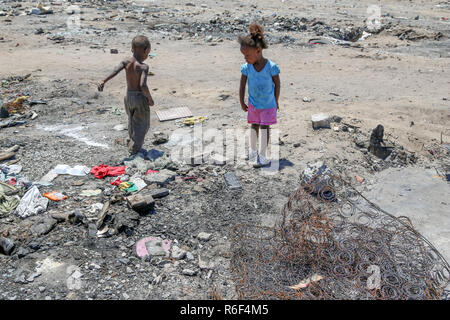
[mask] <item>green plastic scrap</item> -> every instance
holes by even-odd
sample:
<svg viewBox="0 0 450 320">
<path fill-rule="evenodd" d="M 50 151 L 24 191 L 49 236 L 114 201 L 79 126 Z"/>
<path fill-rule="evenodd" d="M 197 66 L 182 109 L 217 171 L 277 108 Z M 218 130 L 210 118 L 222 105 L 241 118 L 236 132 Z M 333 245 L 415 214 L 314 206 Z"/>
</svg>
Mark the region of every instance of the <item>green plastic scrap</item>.
<svg viewBox="0 0 450 320">
<path fill-rule="evenodd" d="M 17 207 L 19 203 L 19 199 L 15 196 L 7 196 L 1 185 L 0 186 L 0 216 L 3 216 L 9 214 Z"/>
<path fill-rule="evenodd" d="M 119 186 L 120 190 L 126 192 L 134 192 L 138 191 L 138 189 L 136 185 L 132 182 L 122 182 Z"/>
</svg>

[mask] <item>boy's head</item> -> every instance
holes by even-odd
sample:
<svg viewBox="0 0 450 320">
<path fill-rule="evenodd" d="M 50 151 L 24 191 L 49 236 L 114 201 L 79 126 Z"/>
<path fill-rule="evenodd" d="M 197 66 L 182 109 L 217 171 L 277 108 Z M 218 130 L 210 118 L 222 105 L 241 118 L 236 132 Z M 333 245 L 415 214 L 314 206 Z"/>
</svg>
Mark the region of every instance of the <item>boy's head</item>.
<svg viewBox="0 0 450 320">
<path fill-rule="evenodd" d="M 140 60 L 143 61 L 147 59 L 150 52 L 151 46 L 149 39 L 145 36 L 141 35 L 134 37 L 132 41 L 132 52 L 135 53 Z"/>
<path fill-rule="evenodd" d="M 250 34 L 245 36 L 239 36 L 238 41 L 241 46 L 241 51 L 247 63 L 253 64 L 261 58 L 262 54 L 262 50 L 268 48 L 268 44 L 266 39 L 264 37 L 264 32 L 263 27 L 256 23 L 252 23 L 249 28 Z"/>
</svg>

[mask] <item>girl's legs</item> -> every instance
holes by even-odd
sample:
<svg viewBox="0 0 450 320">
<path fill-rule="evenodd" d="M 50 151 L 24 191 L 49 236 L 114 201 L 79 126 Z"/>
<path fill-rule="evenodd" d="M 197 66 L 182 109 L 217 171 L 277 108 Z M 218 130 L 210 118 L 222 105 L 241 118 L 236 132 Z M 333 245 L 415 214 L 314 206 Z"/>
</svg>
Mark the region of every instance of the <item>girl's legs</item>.
<svg viewBox="0 0 450 320">
<path fill-rule="evenodd" d="M 265 158 L 266 156 L 266 152 L 269 140 L 270 135 L 269 133 L 270 127 L 267 125 L 261 125 L 260 128 L 261 135 L 260 148 L 259 154 L 264 156 Z"/>
<path fill-rule="evenodd" d="M 257 124 L 253 124 L 251 125 L 250 140 L 250 146 L 251 152 L 257 150 L 257 144 L 259 133 L 259 127 L 261 127 Z"/>
</svg>

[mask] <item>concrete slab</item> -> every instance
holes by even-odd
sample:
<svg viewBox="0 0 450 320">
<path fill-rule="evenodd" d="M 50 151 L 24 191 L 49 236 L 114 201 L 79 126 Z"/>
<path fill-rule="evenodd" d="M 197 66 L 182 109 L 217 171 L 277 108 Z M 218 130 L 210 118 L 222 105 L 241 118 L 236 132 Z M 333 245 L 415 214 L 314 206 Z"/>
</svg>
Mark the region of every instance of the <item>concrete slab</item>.
<svg viewBox="0 0 450 320">
<path fill-rule="evenodd" d="M 443 180 L 435 177 L 437 174 L 434 169 L 427 169 L 416 167 L 408 167 L 400 169 L 396 168 L 391 168 L 378 173 L 371 178 L 372 182 L 368 187 L 369 191 L 363 192 L 363 195 L 370 201 L 376 204 L 382 209 L 397 217 L 404 216 L 410 218 L 416 230 L 429 240 L 448 262 L 450 262 L 450 184 Z"/>
</svg>

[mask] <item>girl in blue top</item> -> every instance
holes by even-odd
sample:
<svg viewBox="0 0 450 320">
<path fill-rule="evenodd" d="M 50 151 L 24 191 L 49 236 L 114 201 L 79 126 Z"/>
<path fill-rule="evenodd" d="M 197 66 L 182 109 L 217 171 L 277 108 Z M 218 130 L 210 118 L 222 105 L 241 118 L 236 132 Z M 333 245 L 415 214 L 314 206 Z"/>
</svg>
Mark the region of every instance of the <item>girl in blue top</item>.
<svg viewBox="0 0 450 320">
<path fill-rule="evenodd" d="M 248 112 L 247 121 L 251 124 L 250 145 L 248 160 L 250 160 L 255 168 L 269 165 L 271 161 L 266 158 L 266 151 L 269 139 L 269 126 L 276 123 L 276 115 L 279 108 L 278 100 L 280 93 L 280 69 L 275 63 L 263 57 L 262 50 L 268 47 L 267 41 L 264 37 L 264 32 L 262 27 L 256 23 L 250 25 L 250 34 L 247 36 L 241 36 L 237 39 L 241 46 L 241 51 L 246 61 L 241 67 L 240 96 L 240 100 L 241 106 L 244 112 Z M 245 102 L 245 90 L 248 81 L 248 106 Z M 261 136 L 259 155 L 257 149 L 257 141 L 259 136 Z"/>
</svg>

